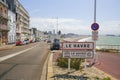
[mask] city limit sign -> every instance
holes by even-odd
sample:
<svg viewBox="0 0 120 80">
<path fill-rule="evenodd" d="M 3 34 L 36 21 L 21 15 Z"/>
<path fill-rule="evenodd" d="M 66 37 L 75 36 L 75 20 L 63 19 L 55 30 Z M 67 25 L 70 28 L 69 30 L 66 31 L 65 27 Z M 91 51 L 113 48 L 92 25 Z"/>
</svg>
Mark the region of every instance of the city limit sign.
<svg viewBox="0 0 120 80">
<path fill-rule="evenodd" d="M 94 42 L 63 42 L 62 45 L 62 54 L 64 58 L 93 58 L 94 54 L 93 55 L 94 46 Z"/>
<path fill-rule="evenodd" d="M 62 50 L 93 50 L 94 48 L 94 43 L 92 42 L 63 42 L 62 45 Z"/>
<path fill-rule="evenodd" d="M 63 51 L 62 57 L 63 56 L 65 58 L 88 58 L 86 59 L 90 58 L 93 58 L 94 56 L 93 51 L 84 51 L 76 50 L 78 51 L 71 50 L 73 51 Z"/>
</svg>

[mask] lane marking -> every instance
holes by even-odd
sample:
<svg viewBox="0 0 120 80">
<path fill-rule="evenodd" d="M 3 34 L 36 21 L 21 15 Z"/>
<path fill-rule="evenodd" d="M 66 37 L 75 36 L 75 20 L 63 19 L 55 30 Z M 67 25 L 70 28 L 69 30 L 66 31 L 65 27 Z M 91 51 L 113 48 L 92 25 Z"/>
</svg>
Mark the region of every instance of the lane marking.
<svg viewBox="0 0 120 80">
<path fill-rule="evenodd" d="M 8 59 L 18 55 L 28 51 L 38 46 L 33 46 L 33 47 L 26 49 L 22 51 L 11 54 L 6 56 L 0 57 L 0 62 L 4 61 Z"/>
</svg>

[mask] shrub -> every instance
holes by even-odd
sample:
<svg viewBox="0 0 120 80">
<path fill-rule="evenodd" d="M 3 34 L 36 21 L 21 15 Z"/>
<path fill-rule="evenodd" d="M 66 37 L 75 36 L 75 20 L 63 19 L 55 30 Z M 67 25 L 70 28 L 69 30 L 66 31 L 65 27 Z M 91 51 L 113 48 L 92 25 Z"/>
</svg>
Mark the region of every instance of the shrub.
<svg viewBox="0 0 120 80">
<path fill-rule="evenodd" d="M 102 80 L 111 80 L 111 78 L 109 77 L 107 77 Z"/>
<path fill-rule="evenodd" d="M 82 69 L 81 65 L 83 61 L 84 63 L 84 59 L 71 59 L 71 62 L 70 67 L 77 70 Z M 69 59 L 65 58 L 60 57 L 59 59 L 58 57 L 57 64 L 57 65 L 61 67 L 66 68 L 68 67 L 68 60 Z"/>
</svg>

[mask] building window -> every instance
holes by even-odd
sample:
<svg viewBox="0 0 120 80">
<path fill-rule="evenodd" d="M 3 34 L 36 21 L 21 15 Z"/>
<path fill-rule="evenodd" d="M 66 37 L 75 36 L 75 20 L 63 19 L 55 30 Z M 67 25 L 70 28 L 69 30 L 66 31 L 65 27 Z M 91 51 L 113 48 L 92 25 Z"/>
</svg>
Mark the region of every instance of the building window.
<svg viewBox="0 0 120 80">
<path fill-rule="evenodd" d="M 0 9 L 1 11 L 2 13 L 2 8 Z"/>
<path fill-rule="evenodd" d="M 6 10 L 4 12 L 6 15 Z"/>
</svg>

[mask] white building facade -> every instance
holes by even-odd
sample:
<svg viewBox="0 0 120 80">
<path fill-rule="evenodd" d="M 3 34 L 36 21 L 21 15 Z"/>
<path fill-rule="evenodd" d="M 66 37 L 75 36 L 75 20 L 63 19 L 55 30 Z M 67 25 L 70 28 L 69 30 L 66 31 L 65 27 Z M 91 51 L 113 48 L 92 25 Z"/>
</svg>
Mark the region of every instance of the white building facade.
<svg viewBox="0 0 120 80">
<path fill-rule="evenodd" d="M 8 14 L 9 18 L 8 25 L 10 29 L 10 31 L 8 33 L 8 42 L 9 44 L 14 43 L 15 43 L 16 39 L 16 14 L 10 10 L 8 10 Z"/>
</svg>

